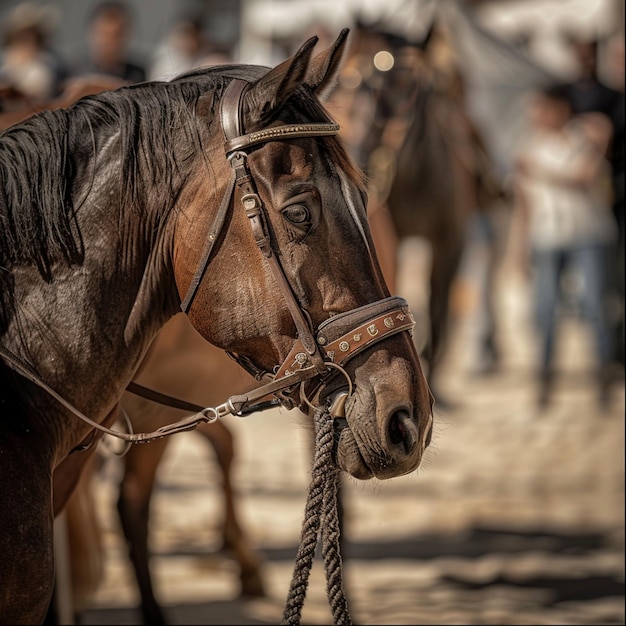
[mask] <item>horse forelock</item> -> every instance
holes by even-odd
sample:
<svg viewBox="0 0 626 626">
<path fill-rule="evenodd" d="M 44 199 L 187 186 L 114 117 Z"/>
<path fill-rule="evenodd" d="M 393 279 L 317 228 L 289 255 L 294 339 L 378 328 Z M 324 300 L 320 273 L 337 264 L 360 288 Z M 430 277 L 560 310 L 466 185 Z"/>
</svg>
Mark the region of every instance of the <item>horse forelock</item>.
<svg viewBox="0 0 626 626">
<path fill-rule="evenodd" d="M 357 165 L 346 149 L 342 141 L 335 136 L 323 136 L 318 138 L 322 146 L 325 155 L 332 169 L 343 172 L 361 191 L 365 191 L 367 186 L 364 173 Z M 295 107 L 304 117 L 304 121 L 319 123 L 328 122 L 329 114 L 319 100 L 312 94 L 311 90 L 302 86 L 292 97 Z"/>
<path fill-rule="evenodd" d="M 216 93 L 216 100 L 221 96 L 221 91 L 225 86 L 225 82 L 234 79 L 244 80 L 253 84 L 271 69 L 267 67 L 238 64 L 216 66 L 208 70 L 204 69 L 192 70 L 177 77 L 171 82 L 183 82 L 200 78 L 211 73 L 221 79 L 219 86 L 220 93 Z M 339 168 L 363 191 L 366 187 L 364 174 L 350 156 L 342 143 L 334 136 L 318 138 L 322 145 L 326 155 L 335 168 Z M 286 104 L 292 105 L 299 119 L 288 120 L 290 122 L 300 122 L 323 123 L 328 121 L 329 114 L 319 100 L 308 87 L 301 86 Z M 260 129 L 246 128 L 245 133 Z M 279 110 L 276 114 L 280 114 Z"/>
</svg>

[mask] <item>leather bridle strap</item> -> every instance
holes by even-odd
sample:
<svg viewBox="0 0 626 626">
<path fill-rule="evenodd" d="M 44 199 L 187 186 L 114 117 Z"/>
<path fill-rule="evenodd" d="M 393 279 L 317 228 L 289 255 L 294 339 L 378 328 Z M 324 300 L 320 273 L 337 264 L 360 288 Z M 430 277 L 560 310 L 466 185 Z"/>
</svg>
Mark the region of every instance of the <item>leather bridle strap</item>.
<svg viewBox="0 0 626 626">
<path fill-rule="evenodd" d="M 220 115 L 225 141 L 224 148 L 228 159 L 233 169 L 233 174 L 219 209 L 209 230 L 206 244 L 196 270 L 181 305 L 181 311 L 188 313 L 209 263 L 212 250 L 225 221 L 226 214 L 234 193 L 235 183 L 241 189 L 242 195 L 241 199 L 251 224 L 257 243 L 272 266 L 272 270 L 281 290 L 285 294 L 288 307 L 300 336 L 305 336 L 304 344 L 308 353 L 315 358 L 316 349 L 314 341 L 304 335 L 312 336 L 309 323 L 303 318 L 302 310 L 295 301 L 293 293 L 275 256 L 272 251 L 263 218 L 261 203 L 246 165 L 247 154 L 242 150 L 274 140 L 336 135 L 340 128 L 338 124 L 332 123 L 298 124 L 282 125 L 247 134 L 242 134 L 242 112 L 241 99 L 245 90 L 250 85 L 245 80 L 233 79 L 226 87 L 220 105 Z"/>
<path fill-rule="evenodd" d="M 323 358 L 319 352 L 309 321 L 305 318 L 304 313 L 296 299 L 282 267 L 273 251 L 261 201 L 247 167 L 245 154 L 237 152 L 230 158 L 231 166 L 234 168 L 237 188 L 240 190 L 241 202 L 248 218 L 256 243 L 270 267 L 273 276 L 287 306 L 296 327 L 297 333 L 306 351 L 319 365 L 319 373 L 325 372 L 326 368 L 323 364 Z"/>
<path fill-rule="evenodd" d="M 206 243 L 195 273 L 189 286 L 186 295 L 181 304 L 181 309 L 185 314 L 189 311 L 202 279 L 207 269 L 212 251 L 221 230 L 223 226 L 233 193 L 235 184 L 235 178 L 233 174 L 230 181 L 220 206 L 214 218 L 208 233 Z"/>
</svg>

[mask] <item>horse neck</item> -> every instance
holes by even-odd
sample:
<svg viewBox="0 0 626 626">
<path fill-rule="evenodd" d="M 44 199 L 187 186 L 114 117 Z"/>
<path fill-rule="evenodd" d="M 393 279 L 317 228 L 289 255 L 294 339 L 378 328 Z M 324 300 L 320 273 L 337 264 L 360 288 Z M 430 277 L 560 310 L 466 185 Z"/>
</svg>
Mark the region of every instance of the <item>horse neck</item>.
<svg viewBox="0 0 626 626">
<path fill-rule="evenodd" d="M 167 260 L 167 228 L 156 226 L 158 215 L 137 215 L 120 207 L 119 190 L 110 180 L 97 183 L 76 212 L 84 255 L 83 263 L 70 265 L 60 262 L 54 266 L 54 280 L 48 283 L 42 279 L 35 267 L 20 267 L 14 272 L 16 309 L 8 330 L 2 341 L 32 367 L 44 381 L 85 414 L 100 418 L 110 409 L 131 379 L 152 338 L 174 311 L 176 300 L 171 273 Z"/>
</svg>

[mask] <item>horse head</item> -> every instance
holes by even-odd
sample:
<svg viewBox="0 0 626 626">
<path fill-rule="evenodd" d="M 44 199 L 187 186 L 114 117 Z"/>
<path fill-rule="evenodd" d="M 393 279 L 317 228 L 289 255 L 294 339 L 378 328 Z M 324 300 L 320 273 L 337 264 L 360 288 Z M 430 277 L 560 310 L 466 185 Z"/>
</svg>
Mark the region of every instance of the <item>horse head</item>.
<svg viewBox="0 0 626 626">
<path fill-rule="evenodd" d="M 432 399 L 410 335 L 411 318 L 403 300 L 389 295 L 378 264 L 367 220 L 363 179 L 335 135 L 338 131 L 322 105 L 337 76 L 346 47 L 347 29 L 329 49 L 313 56 L 316 38 L 309 39 L 292 57 L 271 70 L 242 72 L 240 67 L 224 71 L 227 79 L 220 103 L 222 133 L 213 134 L 211 146 L 204 158 L 205 166 L 218 174 L 222 198 L 217 217 L 208 220 L 199 182 L 193 200 L 177 216 L 173 251 L 174 273 L 183 308 L 196 328 L 207 340 L 234 355 L 243 366 L 258 375 L 286 381 L 278 394 L 288 407 L 331 401 L 341 389 L 349 391 L 344 414 L 336 421 L 337 459 L 339 466 L 357 478 L 388 478 L 413 471 L 419 464 L 432 430 Z M 201 97 L 196 110 L 200 123 L 205 115 L 207 126 L 214 121 Z M 297 376 L 301 371 L 314 371 L 315 375 Z"/>
</svg>

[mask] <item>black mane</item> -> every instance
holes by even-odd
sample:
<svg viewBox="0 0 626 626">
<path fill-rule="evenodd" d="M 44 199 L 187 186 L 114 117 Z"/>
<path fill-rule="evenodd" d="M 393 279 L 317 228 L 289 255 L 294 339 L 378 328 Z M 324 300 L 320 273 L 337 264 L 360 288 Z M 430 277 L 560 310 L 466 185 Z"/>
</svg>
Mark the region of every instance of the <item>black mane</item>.
<svg viewBox="0 0 626 626">
<path fill-rule="evenodd" d="M 121 203 L 140 211 L 146 204 L 145 182 L 157 183 L 167 198 L 175 193 L 174 181 L 181 168 L 180 157 L 172 148 L 172 129 L 183 131 L 190 155 L 198 150 L 197 126 L 191 122 L 193 107 L 198 98 L 208 91 L 219 90 L 223 81 L 217 72 L 205 70 L 189 80 L 166 83 L 144 83 L 83 98 L 70 108 L 42 112 L 0 133 L 0 333 L 4 331 L 8 322 L 13 282 L 11 271 L 16 264 L 34 264 L 45 280 L 51 281 L 54 263 L 81 263 L 83 258 L 82 242 L 75 216 L 80 204 L 76 199 L 76 188 L 99 174 L 84 165 L 94 159 L 97 146 L 116 133 L 120 133 L 118 157 Z"/>
<path fill-rule="evenodd" d="M 142 196 L 143 182 L 155 183 L 168 188 L 180 168 L 171 146 L 173 129 L 186 131 L 190 154 L 196 150 L 198 139 L 194 124 L 190 124 L 193 107 L 199 96 L 220 86 L 221 82 L 215 72 L 205 70 L 195 76 L 194 80 L 175 81 L 171 83 L 144 83 L 84 98 L 68 109 L 42 112 L 0 133 L 0 265 L 7 270 L 15 263 L 30 262 L 35 263 L 43 277 L 50 280 L 51 267 L 56 261 L 79 262 L 82 255 L 80 238 L 74 221 L 75 211 L 73 190 L 76 183 L 80 163 L 95 156 L 96 146 L 119 131 L 119 160 L 122 202 L 140 208 L 146 200 Z"/>
<path fill-rule="evenodd" d="M 143 211 L 149 203 L 161 202 L 165 208 L 171 208 L 185 177 L 186 167 L 202 150 L 199 126 L 196 122 L 195 108 L 200 97 L 211 93 L 210 111 L 214 114 L 203 120 L 205 124 L 212 121 L 224 87 L 233 77 L 256 82 L 268 68 L 244 65 L 225 65 L 188 72 L 168 82 L 146 82 L 83 98 L 68 109 L 42 112 L 0 133 L 0 334 L 5 331 L 10 316 L 13 280 L 11 270 L 17 264 L 34 264 L 45 280 L 52 281 L 54 264 L 61 262 L 69 264 L 81 263 L 84 253 L 76 216 L 83 198 L 98 174 L 92 166 L 99 146 L 114 136 L 119 148 L 115 153 L 120 187 L 120 201 L 126 210 Z M 309 119 L 323 121 L 325 116 L 322 108 L 307 90 L 301 88 L 293 103 Z M 322 138 L 330 159 L 351 173 L 350 160 L 334 138 Z M 154 190 L 148 199 L 146 189 Z"/>
</svg>

